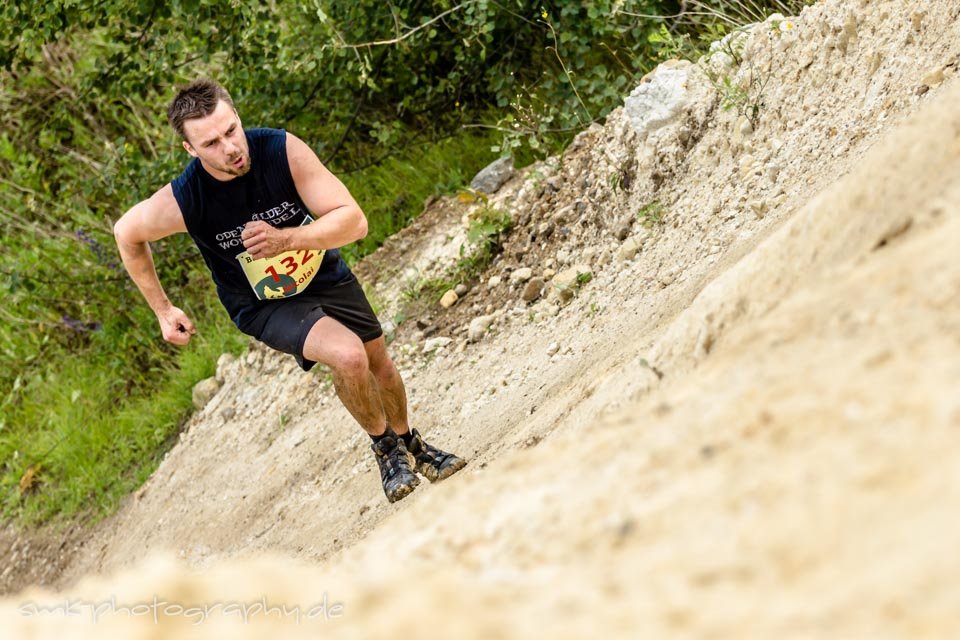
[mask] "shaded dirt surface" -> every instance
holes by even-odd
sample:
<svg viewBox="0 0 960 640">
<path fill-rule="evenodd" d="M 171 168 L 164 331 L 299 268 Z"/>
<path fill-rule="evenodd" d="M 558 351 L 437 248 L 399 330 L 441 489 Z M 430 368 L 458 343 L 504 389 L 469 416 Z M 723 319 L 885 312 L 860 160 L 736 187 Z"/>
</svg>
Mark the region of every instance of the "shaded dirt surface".
<svg viewBox="0 0 960 640">
<path fill-rule="evenodd" d="M 0 573 L 0 583 L 3 587 L 2 593 L 14 593 L 31 585 L 48 584 L 55 582 L 71 559 L 86 532 L 82 524 L 78 524 L 76 528 L 63 531 L 53 527 L 46 527 L 26 534 L 10 523 L 0 533 L 0 566 L 4 567 Z"/>
<path fill-rule="evenodd" d="M 259 349 L 221 367 L 224 383 L 145 486 L 89 537 L 54 581 L 59 591 L 29 589 L 0 604 L 3 631 L 15 637 L 112 636 L 119 637 L 361 637 L 430 634 L 463 637 L 583 637 L 601 632 L 620 637 L 950 637 L 958 634 L 960 557 L 952 551 L 960 528 L 960 182 L 960 86 L 951 76 L 960 41 L 953 2 L 926 2 L 922 15 L 903 2 L 827 2 L 806 9 L 789 32 L 759 24 L 745 38 L 745 59 L 774 75 L 760 120 L 751 132 L 691 67 L 679 116 L 656 130 L 639 132 L 622 109 L 577 140 L 562 158 L 530 168 L 490 198 L 516 221 L 499 260 L 452 309 L 432 308 L 428 335 L 410 319 L 399 327 L 392 347 L 407 383 L 413 421 L 434 443 L 470 458 L 467 468 L 442 484 L 422 486 L 398 504 L 385 503 L 367 440 L 336 400 L 322 374 L 303 374 L 291 359 Z M 456 261 L 474 205 L 444 199 L 358 269 L 388 317 L 400 311 L 411 280 L 441 275 Z M 317 605 L 323 596 L 344 606 L 337 617 L 306 622 L 258 615 L 242 626 L 235 615 L 212 615 L 199 625 L 182 613 L 146 619 L 105 614 L 99 621 L 24 615 L 24 603 L 54 603 L 68 597 L 133 604 L 159 598 L 193 606 L 228 600 Z M 527 304 L 510 275 L 520 269 L 562 271 L 581 263 L 592 275 L 569 299 L 548 283 L 542 298 Z M 479 315 L 493 316 L 484 334 L 469 341 L 466 326 Z M 654 200 L 664 208 L 662 224 L 637 217 Z M 424 339 L 449 336 L 449 344 L 424 354 Z"/>
</svg>

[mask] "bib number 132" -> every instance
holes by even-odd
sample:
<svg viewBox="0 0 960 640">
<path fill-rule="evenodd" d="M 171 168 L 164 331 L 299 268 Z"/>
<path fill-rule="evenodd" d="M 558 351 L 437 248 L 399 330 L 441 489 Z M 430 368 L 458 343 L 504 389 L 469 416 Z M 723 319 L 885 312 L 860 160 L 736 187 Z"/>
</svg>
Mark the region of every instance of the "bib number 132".
<svg viewBox="0 0 960 640">
<path fill-rule="evenodd" d="M 325 251 L 321 250 L 296 250 L 286 252 L 270 258 L 254 259 L 246 250 L 236 256 L 255 294 L 259 300 L 279 299 L 295 295 L 304 289 L 318 273 Z M 304 220 L 304 224 L 309 224 L 313 219 L 308 217 Z"/>
<path fill-rule="evenodd" d="M 285 270 L 285 275 L 292 276 L 297 271 L 300 266 L 309 262 L 316 254 L 308 250 L 301 250 L 292 255 L 286 255 L 280 260 L 280 264 Z M 271 276 L 277 284 L 281 282 L 281 277 L 276 270 L 276 266 L 271 264 L 264 269 L 264 273 Z"/>
</svg>

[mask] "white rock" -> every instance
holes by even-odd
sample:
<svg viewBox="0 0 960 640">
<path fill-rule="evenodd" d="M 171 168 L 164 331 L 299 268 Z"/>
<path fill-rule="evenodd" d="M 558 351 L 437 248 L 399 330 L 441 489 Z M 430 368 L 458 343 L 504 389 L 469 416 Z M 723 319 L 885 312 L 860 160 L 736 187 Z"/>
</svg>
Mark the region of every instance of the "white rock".
<svg viewBox="0 0 960 640">
<path fill-rule="evenodd" d="M 532 269 L 528 267 L 525 267 L 514 270 L 510 275 L 510 280 L 511 284 L 519 284 L 528 280 L 532 277 L 533 273 Z"/>
<path fill-rule="evenodd" d="M 453 339 L 448 337 L 438 336 L 426 340 L 423 347 L 423 353 L 430 353 L 439 349 L 441 349 L 453 342 Z"/>
<path fill-rule="evenodd" d="M 227 353 L 223 353 L 218 359 L 216 366 L 216 381 L 222 385 L 225 381 L 225 369 L 237 359 L 233 354 Z"/>
<path fill-rule="evenodd" d="M 630 127 L 639 135 L 646 135 L 674 121 L 687 103 L 689 95 L 688 85 L 689 65 L 666 62 L 662 64 L 649 76 L 647 81 L 638 86 L 624 101 L 624 106 Z"/>
<path fill-rule="evenodd" d="M 475 342 L 481 339 L 486 333 L 495 318 L 491 315 L 485 315 L 474 318 L 470 323 L 468 331 L 468 340 L 471 342 Z"/>
<path fill-rule="evenodd" d="M 559 351 L 559 343 L 553 342 L 548 346 L 547 353 L 548 356 L 552 356 Z"/>
<path fill-rule="evenodd" d="M 396 331 L 396 327 L 395 323 L 391 320 L 386 320 L 381 323 L 381 327 L 386 341 L 392 341 L 395 335 Z"/>
<path fill-rule="evenodd" d="M 551 282 L 551 296 L 559 297 L 563 301 L 567 301 L 573 298 L 577 289 L 581 286 L 581 277 L 585 274 L 591 274 L 590 266 L 579 264 L 559 272 L 554 277 Z"/>
<path fill-rule="evenodd" d="M 473 179 L 470 186 L 474 190 L 486 193 L 494 193 L 515 173 L 512 158 L 508 156 L 497 159 L 479 172 Z"/>
<path fill-rule="evenodd" d="M 215 396 L 220 387 L 220 385 L 215 377 L 211 377 L 200 381 L 194 387 L 192 391 L 192 401 L 195 409 L 200 410 Z"/>
<path fill-rule="evenodd" d="M 488 286 L 491 290 L 496 287 L 501 283 L 502 279 L 500 276 L 494 276 L 490 277 L 488 281 Z"/>
<path fill-rule="evenodd" d="M 643 244 L 635 237 L 628 237 L 617 250 L 617 256 L 620 261 L 626 262 L 632 260 L 640 250 Z"/>
<path fill-rule="evenodd" d="M 750 201 L 749 206 L 750 208 L 758 218 L 762 218 L 768 210 L 769 206 L 768 202 L 762 199 L 758 199 Z"/>
<path fill-rule="evenodd" d="M 920 84 L 928 87 L 932 89 L 940 86 L 945 80 L 944 68 L 940 67 L 930 72 L 923 77 Z"/>
<path fill-rule="evenodd" d="M 778 179 L 780 172 L 782 168 L 779 164 L 773 163 L 768 163 L 765 167 L 765 174 L 768 181 L 772 183 L 776 183 Z"/>
</svg>

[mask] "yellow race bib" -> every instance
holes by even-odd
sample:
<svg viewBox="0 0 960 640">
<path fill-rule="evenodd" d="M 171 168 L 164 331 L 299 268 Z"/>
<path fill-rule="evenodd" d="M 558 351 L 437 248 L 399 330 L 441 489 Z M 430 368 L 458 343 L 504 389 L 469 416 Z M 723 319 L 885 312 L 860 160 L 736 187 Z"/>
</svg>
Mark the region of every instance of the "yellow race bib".
<svg viewBox="0 0 960 640">
<path fill-rule="evenodd" d="M 282 253 L 270 258 L 254 259 L 246 250 L 236 256 L 257 298 L 263 300 L 286 298 L 297 294 L 310 283 L 319 270 L 325 250 L 296 250 Z"/>
</svg>

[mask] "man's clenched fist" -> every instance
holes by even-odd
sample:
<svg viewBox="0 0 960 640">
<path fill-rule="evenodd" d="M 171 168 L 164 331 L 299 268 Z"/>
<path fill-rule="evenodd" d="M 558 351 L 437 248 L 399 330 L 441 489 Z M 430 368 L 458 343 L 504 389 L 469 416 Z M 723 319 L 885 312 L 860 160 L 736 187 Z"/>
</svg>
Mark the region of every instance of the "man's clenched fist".
<svg viewBox="0 0 960 640">
<path fill-rule="evenodd" d="M 291 231 L 291 228 L 277 228 L 263 221 L 253 221 L 246 224 L 241 234 L 241 238 L 246 249 L 254 259 L 269 258 L 288 250 Z"/>
<path fill-rule="evenodd" d="M 196 333 L 196 328 L 190 320 L 182 310 L 176 307 L 171 306 L 165 310 L 157 313 L 157 317 L 160 324 L 163 337 L 166 341 L 179 346 L 184 346 L 189 343 L 191 336 Z"/>
</svg>

